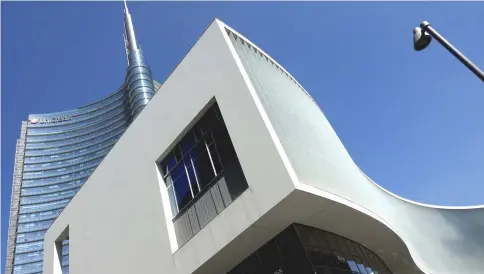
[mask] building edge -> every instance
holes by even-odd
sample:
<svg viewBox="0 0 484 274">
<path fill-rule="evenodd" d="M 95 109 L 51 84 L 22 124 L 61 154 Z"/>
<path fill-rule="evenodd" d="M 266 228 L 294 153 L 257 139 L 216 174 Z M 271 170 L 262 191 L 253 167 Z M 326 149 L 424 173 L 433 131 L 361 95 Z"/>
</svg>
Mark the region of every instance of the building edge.
<svg viewBox="0 0 484 274">
<path fill-rule="evenodd" d="M 22 178 L 24 159 L 26 141 L 27 123 L 26 121 L 22 121 L 20 137 L 17 140 L 15 157 L 14 164 L 14 170 L 12 187 L 9 222 L 9 226 L 7 240 L 5 271 L 6 274 L 12 273 L 13 269 L 14 251 L 15 251 L 18 220 L 19 209 L 20 199 L 20 193 L 22 182 Z"/>
</svg>

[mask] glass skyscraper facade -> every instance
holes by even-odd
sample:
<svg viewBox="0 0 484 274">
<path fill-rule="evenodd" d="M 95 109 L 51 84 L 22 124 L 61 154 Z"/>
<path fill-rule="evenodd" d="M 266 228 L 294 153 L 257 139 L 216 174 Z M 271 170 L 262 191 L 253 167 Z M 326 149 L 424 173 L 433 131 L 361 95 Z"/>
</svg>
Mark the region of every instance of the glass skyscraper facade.
<svg viewBox="0 0 484 274">
<path fill-rule="evenodd" d="M 17 143 L 12 190 L 12 195 L 7 247 L 6 274 L 15 273 L 42 273 L 43 247 L 43 239 L 46 231 L 101 162 L 130 124 L 148 103 L 160 85 L 153 81 L 150 68 L 146 64 L 141 50 L 136 42 L 130 15 L 125 5 L 125 42 L 128 65 L 125 82 L 117 91 L 98 101 L 76 109 L 54 113 L 29 115 L 28 121 L 22 122 L 21 133 Z M 69 240 L 63 241 L 62 258 L 63 273 L 68 273 Z"/>
</svg>

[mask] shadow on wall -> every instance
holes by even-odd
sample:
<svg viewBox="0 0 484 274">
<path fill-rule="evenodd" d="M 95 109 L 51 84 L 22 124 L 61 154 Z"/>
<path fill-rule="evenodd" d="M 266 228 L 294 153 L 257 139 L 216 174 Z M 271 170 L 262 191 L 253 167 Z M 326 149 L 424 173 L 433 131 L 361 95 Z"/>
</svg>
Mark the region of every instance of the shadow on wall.
<svg viewBox="0 0 484 274">
<path fill-rule="evenodd" d="M 473 209 L 439 209 L 440 213 L 450 226 L 452 226 L 456 231 L 457 238 L 442 238 L 441 242 L 443 246 L 447 247 L 451 256 L 454 254 L 472 254 L 472 257 L 460 256 L 463 264 L 464 269 L 471 271 L 476 271 L 472 273 L 484 273 L 484 269 L 482 267 L 482 261 L 476 261 L 476 258 L 480 258 L 484 260 L 484 208 L 475 208 Z"/>
</svg>

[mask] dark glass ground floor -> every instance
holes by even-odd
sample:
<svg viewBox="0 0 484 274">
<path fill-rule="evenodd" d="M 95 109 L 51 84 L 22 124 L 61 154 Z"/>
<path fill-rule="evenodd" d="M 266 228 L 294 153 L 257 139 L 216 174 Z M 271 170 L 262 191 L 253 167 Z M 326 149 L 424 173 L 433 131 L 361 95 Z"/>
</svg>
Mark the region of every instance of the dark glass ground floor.
<svg viewBox="0 0 484 274">
<path fill-rule="evenodd" d="M 293 224 L 268 242 L 233 269 L 227 274 L 351 274 L 355 273 L 364 274 L 391 274 L 391 272 L 381 259 L 374 253 L 361 245 L 344 237 L 328 232 L 298 224 Z"/>
</svg>

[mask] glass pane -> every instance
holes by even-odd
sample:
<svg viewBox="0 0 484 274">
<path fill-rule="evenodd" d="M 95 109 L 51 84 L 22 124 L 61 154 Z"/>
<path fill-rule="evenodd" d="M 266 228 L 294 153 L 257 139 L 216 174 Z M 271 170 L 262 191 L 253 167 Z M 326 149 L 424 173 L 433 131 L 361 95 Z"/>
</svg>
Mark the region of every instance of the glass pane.
<svg viewBox="0 0 484 274">
<path fill-rule="evenodd" d="M 213 169 L 212 164 L 208 155 L 207 151 L 204 151 L 196 161 L 195 159 L 194 165 L 196 166 L 194 166 L 200 187 L 202 190 L 214 179 L 215 175 Z"/>
<path fill-rule="evenodd" d="M 358 273 L 359 272 L 358 267 L 355 261 L 347 261 L 349 267 L 351 271 Z"/>
<path fill-rule="evenodd" d="M 213 108 L 214 108 L 215 117 L 219 120 L 222 120 L 223 119 L 219 108 L 218 104 L 215 104 Z"/>
<path fill-rule="evenodd" d="M 364 259 L 365 263 L 368 263 L 368 265 L 371 261 L 369 254 L 370 252 L 366 247 L 362 246 L 360 246 L 360 248 L 361 250 L 364 255 L 363 261 Z"/>
<path fill-rule="evenodd" d="M 328 266 L 333 267 L 337 265 L 336 259 L 335 257 L 330 250 L 321 250 L 321 252 L 323 256 L 325 265 Z"/>
<path fill-rule="evenodd" d="M 238 265 L 234 268 L 228 272 L 226 273 L 229 274 L 244 274 L 242 267 L 242 263 Z"/>
<path fill-rule="evenodd" d="M 191 166 L 187 168 L 187 170 L 193 193 L 194 196 L 196 196 L 200 191 L 197 181 L 195 176 L 194 171 L 192 166 Z"/>
<path fill-rule="evenodd" d="M 173 152 L 177 162 L 181 160 L 182 158 L 181 151 L 178 145 L 174 148 Z"/>
<path fill-rule="evenodd" d="M 313 266 L 317 267 L 324 266 L 326 265 L 325 260 L 322 255 L 319 249 L 320 248 L 309 246 L 306 249 L 307 254 L 313 265 Z"/>
<path fill-rule="evenodd" d="M 206 147 L 204 142 L 202 141 L 200 141 L 191 149 L 189 154 L 191 158 L 192 159 L 194 160 L 198 158 L 198 157 L 202 152 L 206 150 Z"/>
<path fill-rule="evenodd" d="M 189 185 L 187 175 L 186 177 L 186 173 L 183 169 L 183 175 L 180 175 L 173 183 L 175 190 L 176 197 L 178 205 L 178 208 L 181 209 L 187 205 L 192 199 L 192 197 Z"/>
<path fill-rule="evenodd" d="M 347 263 L 347 259 L 344 257 L 342 253 L 335 251 L 333 251 L 333 253 L 336 258 L 336 267 L 339 269 L 350 270 L 350 269 Z"/>
<path fill-rule="evenodd" d="M 336 236 L 330 233 L 326 233 L 326 238 L 330 247 L 330 249 L 335 250 L 340 250 L 340 248 L 337 243 L 336 238 Z"/>
<path fill-rule="evenodd" d="M 358 267 L 360 271 L 360 273 L 364 274 L 368 274 L 366 271 L 366 269 L 364 265 L 362 264 L 358 264 Z"/>
<path fill-rule="evenodd" d="M 167 176 L 165 180 L 165 183 L 167 187 L 170 187 L 172 184 L 171 176 Z"/>
<path fill-rule="evenodd" d="M 299 227 L 299 225 L 291 225 L 287 228 L 276 237 L 277 246 L 281 255 L 281 259 L 283 263 L 283 273 L 314 274 L 314 270 L 308 256 L 307 256 L 302 244 L 301 243 L 296 231 L 296 227 Z"/>
<path fill-rule="evenodd" d="M 170 153 L 167 157 L 164 162 L 163 169 L 163 170 L 165 176 L 169 171 L 170 170 L 176 165 L 176 160 L 172 153 Z"/>
<path fill-rule="evenodd" d="M 362 260 L 360 258 L 356 257 L 355 256 L 355 261 L 359 270 L 360 273 L 365 274 L 369 274 L 366 271 L 366 269 L 362 263 Z"/>
<path fill-rule="evenodd" d="M 298 234 L 301 241 L 305 246 L 309 245 L 313 246 L 316 245 L 313 240 L 311 236 L 311 231 L 314 230 L 306 226 L 300 225 L 298 225 L 297 228 Z"/>
<path fill-rule="evenodd" d="M 352 255 L 358 255 L 358 254 L 355 249 L 352 241 L 348 240 L 346 240 L 346 243 L 348 248 Z"/>
<path fill-rule="evenodd" d="M 215 144 L 212 144 L 209 148 L 210 154 L 212 158 L 217 174 L 220 174 L 223 170 L 223 168 L 220 157 L 216 148 Z"/>
<path fill-rule="evenodd" d="M 369 257 L 370 256 L 372 260 L 371 265 L 374 272 L 377 273 L 382 269 L 383 265 L 382 261 L 376 255 L 372 253 L 369 253 Z"/>
<path fill-rule="evenodd" d="M 196 144 L 195 137 L 192 131 L 189 131 L 180 143 L 180 147 L 183 155 L 184 155 Z"/>
<path fill-rule="evenodd" d="M 181 175 L 186 175 L 185 168 L 184 164 L 183 163 L 179 163 L 170 173 L 170 177 L 172 178 L 172 181 L 176 181 Z"/>
<path fill-rule="evenodd" d="M 192 129 L 195 136 L 195 138 L 197 142 L 201 142 L 203 139 L 203 131 L 201 127 L 200 126 L 200 122 L 199 120 Z M 203 117 L 202 118 L 203 120 Z"/>
<path fill-rule="evenodd" d="M 172 212 L 173 217 L 177 215 L 178 211 L 177 202 L 176 202 L 174 190 L 172 186 L 169 186 L 167 189 L 170 201 L 170 204 Z"/>
<path fill-rule="evenodd" d="M 211 132 L 210 132 L 206 134 L 205 133 L 204 137 L 206 144 L 209 146 L 214 142 L 213 137 Z"/>
<path fill-rule="evenodd" d="M 241 270 L 243 270 L 243 273 L 258 273 L 259 270 L 260 272 L 260 268 L 261 268 L 259 259 L 256 251 L 256 253 L 254 253 L 241 263 Z"/>
<path fill-rule="evenodd" d="M 196 125 L 197 131 L 203 134 L 207 133 L 214 124 L 213 120 L 214 115 L 213 110 L 211 107 L 204 115 Z"/>
<path fill-rule="evenodd" d="M 261 261 L 263 273 L 273 273 L 280 269 L 282 267 L 282 263 L 278 248 L 274 240 L 271 240 L 258 250 L 257 252 Z"/>
<path fill-rule="evenodd" d="M 315 229 L 311 231 L 312 237 L 316 245 L 322 248 L 327 249 L 329 248 L 329 246 L 324 236 L 325 232 Z"/>
<path fill-rule="evenodd" d="M 314 270 L 315 268 L 315 273 L 313 274 L 330 274 L 332 273 L 331 270 L 325 267 L 316 267 L 315 265 Z"/>
<path fill-rule="evenodd" d="M 337 236 L 336 238 L 337 240 L 338 245 L 340 248 L 340 250 L 345 258 L 347 259 L 345 260 L 351 260 L 352 257 L 350 252 L 347 247 L 345 242 L 345 238 Z"/>
<path fill-rule="evenodd" d="M 326 272 L 329 274 L 329 273 L 332 274 L 351 274 L 351 272 L 346 270 L 336 269 L 332 268 L 330 272 Z"/>
<path fill-rule="evenodd" d="M 364 251 L 368 250 L 362 246 L 357 246 L 358 250 L 360 255 L 361 261 L 361 263 L 365 268 L 366 271 L 366 267 L 371 266 L 370 261 L 367 257 L 367 253 L 369 253 Z"/>
</svg>

